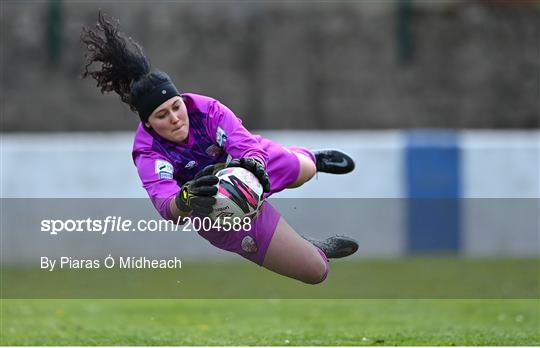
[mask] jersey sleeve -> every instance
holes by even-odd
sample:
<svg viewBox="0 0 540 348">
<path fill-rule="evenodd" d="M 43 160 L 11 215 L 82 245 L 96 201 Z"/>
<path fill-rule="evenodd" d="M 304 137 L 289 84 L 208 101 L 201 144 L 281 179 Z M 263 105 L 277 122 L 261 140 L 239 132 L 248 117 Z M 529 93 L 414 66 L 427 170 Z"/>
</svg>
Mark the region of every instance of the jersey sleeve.
<svg viewBox="0 0 540 348">
<path fill-rule="evenodd" d="M 227 107 L 215 99 L 209 106 L 208 113 L 208 132 L 210 137 L 212 137 L 219 146 L 234 159 L 246 157 L 251 157 L 259 159 L 266 167 L 268 156 L 266 152 L 262 147 L 257 138 L 252 134 L 242 125 L 242 121 Z"/>
<path fill-rule="evenodd" d="M 171 200 L 175 198 L 180 189 L 177 183 L 173 178 L 174 172 L 173 165 L 166 158 L 156 153 L 148 152 L 139 153 L 134 156 L 134 161 L 140 178 L 144 188 L 147 192 L 154 206 L 162 217 L 169 220 L 172 219 L 169 205 Z"/>
</svg>

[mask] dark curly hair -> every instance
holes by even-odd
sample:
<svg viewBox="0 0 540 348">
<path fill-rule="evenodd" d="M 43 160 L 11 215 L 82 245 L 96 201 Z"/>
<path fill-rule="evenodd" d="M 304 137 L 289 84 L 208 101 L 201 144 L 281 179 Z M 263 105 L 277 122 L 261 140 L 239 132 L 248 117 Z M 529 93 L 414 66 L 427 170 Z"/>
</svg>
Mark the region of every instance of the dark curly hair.
<svg viewBox="0 0 540 348">
<path fill-rule="evenodd" d="M 81 40 L 87 50 L 85 57 L 86 62 L 83 74 L 83 78 L 90 76 L 97 81 L 97 87 L 101 89 L 102 93 L 114 91 L 119 95 L 122 101 L 130 106 L 131 110 L 137 111 L 135 106 L 138 98 L 144 95 L 163 82 L 170 80 L 169 76 L 163 72 L 157 70 L 153 72 L 150 71 L 150 63 L 143 53 L 141 46 L 130 37 L 127 37 L 119 31 L 119 20 L 110 18 L 99 11 L 97 24 L 94 29 L 82 28 Z M 89 70 L 94 63 L 101 63 L 99 70 Z"/>
</svg>

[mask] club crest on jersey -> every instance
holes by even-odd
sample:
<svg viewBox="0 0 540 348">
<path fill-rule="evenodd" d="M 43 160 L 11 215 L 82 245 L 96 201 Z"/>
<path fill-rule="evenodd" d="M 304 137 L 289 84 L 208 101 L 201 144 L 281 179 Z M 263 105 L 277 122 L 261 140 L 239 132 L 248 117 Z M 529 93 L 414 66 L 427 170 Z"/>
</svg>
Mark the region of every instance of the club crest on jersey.
<svg viewBox="0 0 540 348">
<path fill-rule="evenodd" d="M 155 171 L 158 175 L 160 179 L 172 179 L 173 177 L 173 168 L 172 164 L 164 160 L 156 160 L 155 165 Z"/>
<path fill-rule="evenodd" d="M 199 164 L 196 161 L 192 160 L 190 161 L 185 165 L 185 169 L 188 169 L 189 170 L 197 166 Z"/>
<path fill-rule="evenodd" d="M 227 138 L 227 136 L 224 130 L 220 127 L 217 128 L 216 137 L 216 143 L 222 148 L 223 148 L 226 142 Z"/>
<path fill-rule="evenodd" d="M 222 151 L 220 147 L 218 145 L 214 144 L 210 145 L 205 151 L 209 156 L 216 158 L 220 155 L 221 155 Z"/>
<path fill-rule="evenodd" d="M 257 252 L 258 248 L 255 241 L 252 237 L 248 235 L 243 238 L 241 242 L 241 249 L 248 253 L 253 253 Z"/>
</svg>

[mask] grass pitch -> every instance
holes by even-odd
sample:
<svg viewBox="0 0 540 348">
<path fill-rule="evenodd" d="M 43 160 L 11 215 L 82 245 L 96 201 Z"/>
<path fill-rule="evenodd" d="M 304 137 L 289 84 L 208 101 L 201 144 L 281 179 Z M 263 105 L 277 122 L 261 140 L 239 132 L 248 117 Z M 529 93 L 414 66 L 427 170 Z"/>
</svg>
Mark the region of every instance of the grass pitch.
<svg viewBox="0 0 540 348">
<path fill-rule="evenodd" d="M 538 300 L 2 300 L 2 345 L 533 345 L 540 345 Z"/>
<path fill-rule="evenodd" d="M 353 261 L 332 263 L 329 279 L 321 285 L 309 286 L 281 277 L 244 261 L 230 264 L 188 264 L 179 271 L 161 273 L 157 272 L 129 273 L 115 271 L 99 273 L 76 272 L 66 273 L 18 269 L 3 269 L 0 334 L 0 345 L 306 345 L 540 345 L 539 259 L 521 260 L 492 260 L 482 261 L 453 258 Z M 24 298 L 49 298 L 63 289 L 77 299 L 39 299 L 29 300 Z M 153 300 L 149 298 L 177 294 L 184 288 L 184 299 Z M 146 297 L 146 299 L 120 299 L 119 294 Z M 91 295 L 111 299 L 89 299 Z"/>
</svg>

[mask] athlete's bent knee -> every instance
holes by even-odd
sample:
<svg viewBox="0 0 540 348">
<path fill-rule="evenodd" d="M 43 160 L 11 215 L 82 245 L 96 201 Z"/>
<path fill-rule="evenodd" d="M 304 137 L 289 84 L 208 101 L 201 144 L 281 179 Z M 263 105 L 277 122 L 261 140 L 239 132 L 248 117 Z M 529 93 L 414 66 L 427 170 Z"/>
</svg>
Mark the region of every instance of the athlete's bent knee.
<svg viewBox="0 0 540 348">
<path fill-rule="evenodd" d="M 296 188 L 302 185 L 311 179 L 316 173 L 316 167 L 312 160 L 302 154 L 295 154 L 298 158 L 300 164 L 298 177 L 294 183 L 288 186 L 288 188 Z"/>
<path fill-rule="evenodd" d="M 321 259 L 316 262 L 314 262 L 306 273 L 304 279 L 302 279 L 303 282 L 309 284 L 313 284 L 313 285 L 321 283 L 326 279 L 328 272 L 328 264 Z"/>
</svg>

